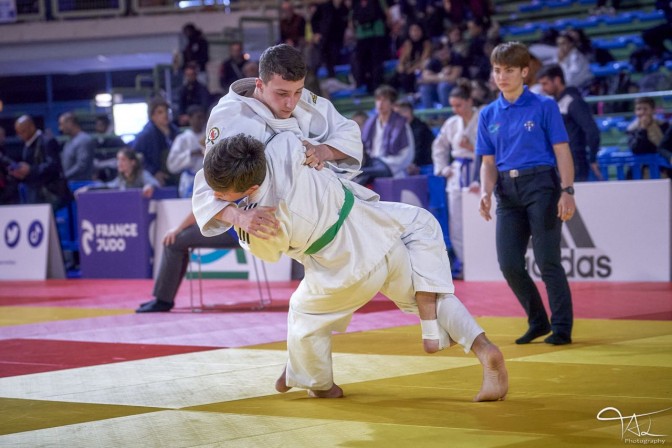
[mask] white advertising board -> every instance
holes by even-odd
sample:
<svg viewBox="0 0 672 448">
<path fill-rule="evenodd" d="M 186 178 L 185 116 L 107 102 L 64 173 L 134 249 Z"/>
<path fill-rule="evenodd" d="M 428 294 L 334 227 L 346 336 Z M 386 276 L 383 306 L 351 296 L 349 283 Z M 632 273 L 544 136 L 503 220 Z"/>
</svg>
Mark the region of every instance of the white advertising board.
<svg viewBox="0 0 672 448">
<path fill-rule="evenodd" d="M 43 280 L 47 278 L 65 278 L 65 272 L 62 255 L 50 204 L 33 205 L 0 206 L 0 230 L 2 234 L 0 241 L 0 280 Z"/>
<path fill-rule="evenodd" d="M 235 250 L 225 249 L 210 249 L 204 248 L 196 250 L 195 255 L 201 257 L 201 268 L 204 278 L 246 278 L 256 282 L 256 272 L 253 257 L 250 253 L 239 248 Z M 156 227 L 154 246 L 154 278 L 156 278 L 158 271 L 163 250 L 163 238 L 167 231 L 178 226 L 191 211 L 191 199 L 168 199 L 157 201 L 156 206 Z M 288 281 L 291 277 L 291 259 L 284 256 L 276 263 L 264 263 L 269 281 Z M 261 260 L 256 259 L 256 267 L 262 272 Z M 197 272 L 198 268 L 196 264 L 192 263 L 193 272 Z"/>
<path fill-rule="evenodd" d="M 659 180 L 579 183 L 575 185 L 577 210 L 573 219 L 563 225 L 562 263 L 570 281 L 671 281 L 672 228 L 671 183 L 665 179 Z M 495 245 L 496 201 L 493 194 L 492 221 L 486 222 L 478 213 L 480 195 L 462 192 L 465 261 L 464 280 L 504 280 L 498 265 Z M 528 270 L 532 270 L 533 279 L 540 280 L 538 267 L 533 264 L 534 256 L 530 247 L 526 257 Z"/>
</svg>

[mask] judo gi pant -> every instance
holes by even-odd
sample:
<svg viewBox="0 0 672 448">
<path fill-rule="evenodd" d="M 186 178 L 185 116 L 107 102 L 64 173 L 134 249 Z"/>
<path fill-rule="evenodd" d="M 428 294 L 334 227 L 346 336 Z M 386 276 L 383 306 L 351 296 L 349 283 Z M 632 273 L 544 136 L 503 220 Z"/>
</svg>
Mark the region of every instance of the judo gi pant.
<svg viewBox="0 0 672 448">
<path fill-rule="evenodd" d="M 421 208 L 389 203 L 392 215 L 404 224 L 407 230 L 374 269 L 356 282 L 341 290 L 324 293 L 315 291 L 307 281 L 302 281 L 290 300 L 288 319 L 288 361 L 286 375 L 286 386 L 318 390 L 328 390 L 333 384 L 332 353 L 332 331 L 345 332 L 354 312 L 368 302 L 380 291 L 394 302 L 404 312 L 418 314 L 415 291 L 433 292 L 438 294 L 437 313 L 440 328 L 468 352 L 475 338 L 483 331 L 459 300 L 453 294 L 454 288 L 451 277 L 449 263 L 439 224 L 429 212 Z"/>
</svg>

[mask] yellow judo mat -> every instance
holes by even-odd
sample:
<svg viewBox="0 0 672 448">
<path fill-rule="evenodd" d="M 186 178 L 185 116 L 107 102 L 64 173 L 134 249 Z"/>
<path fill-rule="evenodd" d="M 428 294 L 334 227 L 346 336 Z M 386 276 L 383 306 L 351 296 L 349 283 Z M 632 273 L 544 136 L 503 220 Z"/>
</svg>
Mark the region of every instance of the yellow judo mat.
<svg viewBox="0 0 672 448">
<path fill-rule="evenodd" d="M 525 324 L 521 318 L 490 317 L 477 319 L 505 355 L 511 388 L 504 402 L 472 403 L 481 383 L 481 370 L 475 357 L 455 347 L 430 356 L 421 351 L 419 325 L 334 335 L 334 372 L 336 382 L 343 387 L 346 398 L 329 400 L 308 398 L 305 391 L 295 390 L 278 395 L 272 387 L 286 360 L 284 342 L 234 349 L 223 349 L 0 378 L 0 447 L 496 447 L 618 447 L 626 445 L 672 445 L 672 322 L 656 321 L 578 319 L 575 323 L 575 343 L 555 348 L 542 342 L 519 346 L 512 343 Z"/>
</svg>

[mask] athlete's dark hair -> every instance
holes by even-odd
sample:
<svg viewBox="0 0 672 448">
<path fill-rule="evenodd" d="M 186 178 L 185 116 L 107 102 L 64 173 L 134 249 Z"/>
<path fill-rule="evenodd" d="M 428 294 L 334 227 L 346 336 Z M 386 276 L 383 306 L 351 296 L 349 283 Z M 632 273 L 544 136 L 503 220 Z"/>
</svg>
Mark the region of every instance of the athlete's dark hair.
<svg viewBox="0 0 672 448">
<path fill-rule="evenodd" d="M 215 192 L 222 192 L 233 191 L 239 193 L 244 192 L 254 185 L 261 185 L 266 175 L 266 160 L 264 152 L 264 144 L 252 137 L 243 133 L 228 137 L 222 139 L 208 151 L 205 157 L 203 169 L 206 182 Z"/>
</svg>

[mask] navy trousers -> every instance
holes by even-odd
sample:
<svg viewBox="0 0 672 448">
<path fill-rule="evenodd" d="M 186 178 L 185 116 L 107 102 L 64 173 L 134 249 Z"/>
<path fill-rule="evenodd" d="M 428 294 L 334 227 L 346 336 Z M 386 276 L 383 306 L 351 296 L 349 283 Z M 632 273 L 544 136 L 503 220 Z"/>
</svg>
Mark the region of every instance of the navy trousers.
<svg viewBox="0 0 672 448">
<path fill-rule="evenodd" d="M 497 255 L 500 268 L 508 284 L 527 313 L 529 327 L 534 328 L 548 328 L 548 318 L 538 290 L 527 270 L 525 257 L 531 236 L 534 257 L 541 273 L 548 294 L 551 313 L 551 327 L 554 333 L 563 336 L 571 336 L 573 321 L 573 312 L 571 294 L 564 269 L 561 263 L 561 234 L 562 222 L 557 216 L 557 204 L 561 193 L 559 176 L 554 169 L 513 178 L 509 177 L 507 173 L 500 173 L 495 189 L 495 194 L 498 201 L 496 235 Z"/>
</svg>

